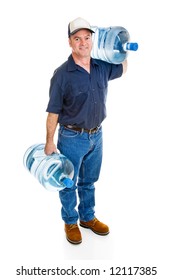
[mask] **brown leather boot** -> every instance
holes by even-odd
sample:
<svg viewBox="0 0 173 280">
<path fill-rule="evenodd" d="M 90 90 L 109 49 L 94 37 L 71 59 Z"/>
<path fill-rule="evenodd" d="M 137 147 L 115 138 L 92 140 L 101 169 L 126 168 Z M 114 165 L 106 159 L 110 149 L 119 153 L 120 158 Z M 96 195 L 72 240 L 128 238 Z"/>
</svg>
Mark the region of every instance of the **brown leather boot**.
<svg viewBox="0 0 173 280">
<path fill-rule="evenodd" d="M 109 227 L 103 223 L 101 222 L 96 218 L 94 218 L 94 219 L 87 222 L 81 221 L 80 222 L 80 226 L 82 226 L 82 227 L 91 229 L 94 233 L 101 235 L 105 235 L 109 234 Z"/>
<path fill-rule="evenodd" d="M 65 229 L 66 237 L 69 242 L 73 244 L 80 244 L 82 242 L 82 238 L 81 233 L 77 224 L 65 224 Z"/>
</svg>

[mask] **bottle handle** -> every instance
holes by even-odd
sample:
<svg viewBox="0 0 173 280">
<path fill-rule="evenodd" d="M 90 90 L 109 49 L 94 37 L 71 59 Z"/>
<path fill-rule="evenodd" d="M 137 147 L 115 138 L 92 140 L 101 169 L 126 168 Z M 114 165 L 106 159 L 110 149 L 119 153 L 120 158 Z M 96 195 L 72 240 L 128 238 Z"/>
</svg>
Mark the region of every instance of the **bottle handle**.
<svg viewBox="0 0 173 280">
<path fill-rule="evenodd" d="M 42 172 L 43 177 L 47 180 L 51 179 L 49 178 L 52 177 L 53 173 L 54 173 L 61 167 L 61 163 L 60 161 L 55 159 L 56 160 L 52 160 L 52 158 L 51 158 L 47 160 L 43 169 Z M 52 169 L 48 175 L 48 170 L 52 164 L 53 166 L 55 163 L 55 167 L 53 168 Z"/>
</svg>

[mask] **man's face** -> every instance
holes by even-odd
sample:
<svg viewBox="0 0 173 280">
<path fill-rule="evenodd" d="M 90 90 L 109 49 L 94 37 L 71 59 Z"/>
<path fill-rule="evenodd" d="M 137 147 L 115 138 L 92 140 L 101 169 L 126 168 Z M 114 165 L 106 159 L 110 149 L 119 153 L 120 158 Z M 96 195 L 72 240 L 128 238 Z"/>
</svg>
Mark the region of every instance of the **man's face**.
<svg viewBox="0 0 173 280">
<path fill-rule="evenodd" d="M 69 44 L 72 49 L 72 52 L 79 57 L 83 58 L 86 57 L 90 57 L 90 55 L 92 47 L 92 36 L 90 31 L 86 29 L 83 29 L 77 32 L 73 35 L 70 36 L 69 40 Z"/>
</svg>

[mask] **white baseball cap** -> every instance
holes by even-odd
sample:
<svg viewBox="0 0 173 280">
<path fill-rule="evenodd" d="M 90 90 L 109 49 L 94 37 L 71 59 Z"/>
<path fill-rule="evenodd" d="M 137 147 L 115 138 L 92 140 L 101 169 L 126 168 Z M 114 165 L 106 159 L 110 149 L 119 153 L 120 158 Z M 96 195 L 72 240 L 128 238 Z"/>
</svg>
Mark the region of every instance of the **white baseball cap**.
<svg viewBox="0 0 173 280">
<path fill-rule="evenodd" d="M 69 23 L 68 26 L 68 35 L 69 37 L 77 32 L 82 29 L 86 29 L 90 31 L 92 33 L 94 33 L 93 29 L 92 31 L 90 24 L 84 19 L 79 17 Z"/>
</svg>

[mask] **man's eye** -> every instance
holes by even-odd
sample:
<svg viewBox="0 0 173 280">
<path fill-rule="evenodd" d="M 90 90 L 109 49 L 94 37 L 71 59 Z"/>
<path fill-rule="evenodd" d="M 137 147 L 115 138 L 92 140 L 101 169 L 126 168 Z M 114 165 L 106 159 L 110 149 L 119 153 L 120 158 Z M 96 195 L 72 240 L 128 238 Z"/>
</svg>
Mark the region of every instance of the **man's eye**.
<svg viewBox="0 0 173 280">
<path fill-rule="evenodd" d="M 85 39 L 88 41 L 91 41 L 91 36 L 89 36 Z"/>
</svg>

